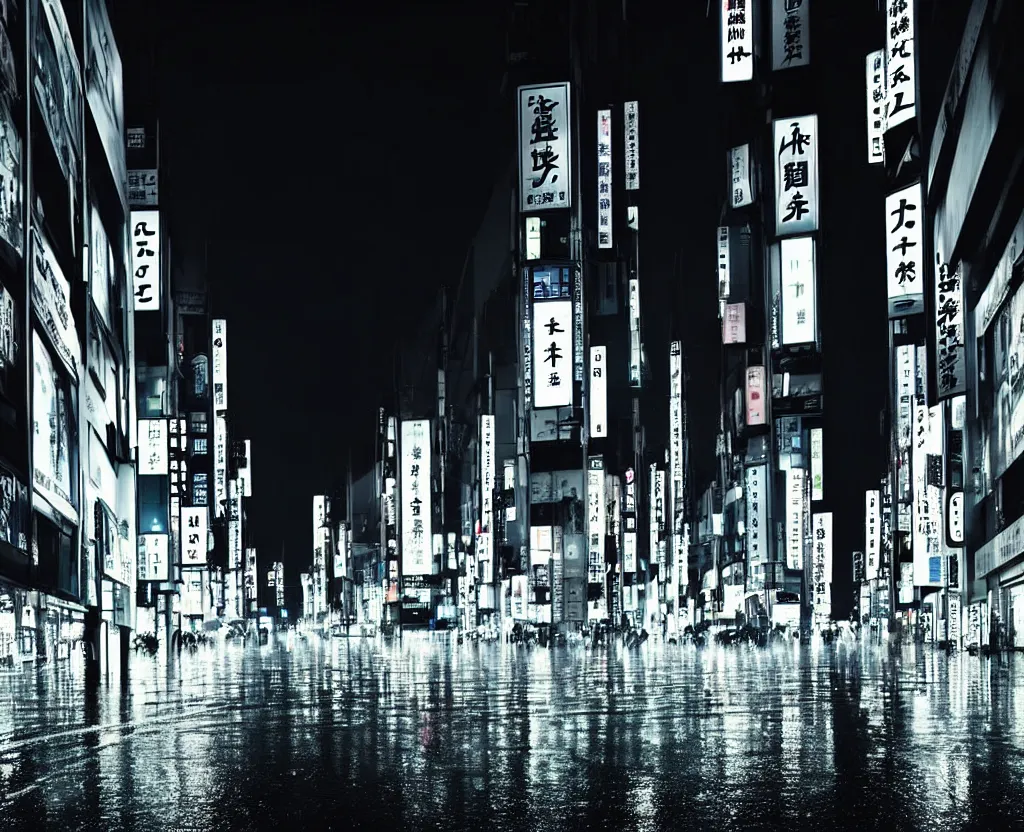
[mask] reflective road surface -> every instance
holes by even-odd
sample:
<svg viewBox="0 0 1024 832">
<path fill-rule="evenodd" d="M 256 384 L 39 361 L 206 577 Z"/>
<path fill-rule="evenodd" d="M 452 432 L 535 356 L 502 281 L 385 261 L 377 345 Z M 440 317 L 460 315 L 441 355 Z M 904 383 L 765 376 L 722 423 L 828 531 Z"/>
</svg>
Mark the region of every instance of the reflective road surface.
<svg viewBox="0 0 1024 832">
<path fill-rule="evenodd" d="M 927 647 L 908 647 L 898 658 L 865 645 L 704 648 L 646 645 L 640 651 L 464 645 L 407 636 L 402 644 L 352 638 L 288 643 L 281 637 L 267 646 L 227 644 L 184 655 L 168 669 L 152 657 L 133 657 L 128 685 L 115 681 L 90 694 L 72 667 L 0 672 L 0 829 L 194 830 L 365 828 L 400 830 L 669 829 L 1024 829 L 1024 654 L 996 659 L 942 655 Z"/>
</svg>

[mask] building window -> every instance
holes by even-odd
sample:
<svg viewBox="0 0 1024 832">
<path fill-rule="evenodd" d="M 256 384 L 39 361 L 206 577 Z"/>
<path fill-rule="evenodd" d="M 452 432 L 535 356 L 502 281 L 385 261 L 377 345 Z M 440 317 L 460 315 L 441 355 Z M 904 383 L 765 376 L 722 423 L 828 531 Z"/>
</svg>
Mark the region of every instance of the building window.
<svg viewBox="0 0 1024 832">
<path fill-rule="evenodd" d="M 138 533 L 168 533 L 168 527 L 169 479 L 165 476 L 151 476 L 143 475 L 138 477 Z"/>
<path fill-rule="evenodd" d="M 204 455 L 208 454 L 208 437 L 192 437 L 192 455 Z"/>
</svg>

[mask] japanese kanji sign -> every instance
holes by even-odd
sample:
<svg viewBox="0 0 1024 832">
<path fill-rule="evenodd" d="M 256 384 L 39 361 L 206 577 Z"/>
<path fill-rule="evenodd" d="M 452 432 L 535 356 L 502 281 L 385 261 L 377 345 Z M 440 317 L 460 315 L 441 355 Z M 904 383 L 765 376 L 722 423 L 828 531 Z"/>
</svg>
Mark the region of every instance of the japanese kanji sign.
<svg viewBox="0 0 1024 832">
<path fill-rule="evenodd" d="M 936 390 L 938 401 L 966 393 L 966 358 L 964 328 L 963 294 L 960 265 L 953 271 L 945 264 L 939 264 L 935 274 L 936 353 L 935 360 Z"/>
<path fill-rule="evenodd" d="M 535 408 L 571 406 L 573 399 L 573 305 L 571 300 L 552 300 L 535 303 L 533 309 L 533 391 Z"/>
<path fill-rule="evenodd" d="M 772 0 L 772 68 L 776 71 L 795 67 L 806 66 L 810 64 L 809 15 L 810 0 Z"/>
<path fill-rule="evenodd" d="M 779 237 L 796 234 L 806 234 L 816 231 L 818 224 L 817 115 L 774 120 L 773 126 L 775 165 L 776 233 Z"/>
<path fill-rule="evenodd" d="M 181 509 L 180 533 L 181 557 L 182 566 L 200 566 L 206 564 L 207 556 L 207 543 L 208 509 L 204 507 L 200 508 L 185 507 Z"/>
<path fill-rule="evenodd" d="M 915 55 L 914 0 L 886 0 L 886 90 L 885 94 L 886 110 L 884 127 L 886 131 L 916 117 L 916 80 Z"/>
<path fill-rule="evenodd" d="M 923 254 L 923 205 L 921 185 L 919 181 L 885 197 L 887 277 L 890 317 L 908 313 L 919 303 L 923 293 L 923 269 L 925 261 Z"/>
<path fill-rule="evenodd" d="M 155 210 L 131 211 L 130 230 L 131 259 L 133 275 L 134 311 L 160 311 L 160 249 L 161 241 L 159 212 Z"/>
<path fill-rule="evenodd" d="M 867 139 L 868 143 L 868 163 L 882 163 L 884 158 L 885 78 L 885 50 L 878 50 L 867 55 L 866 60 Z"/>
<path fill-rule="evenodd" d="M 627 101 L 624 105 L 624 150 L 625 186 L 626 190 L 639 190 L 639 142 L 638 101 Z"/>
<path fill-rule="evenodd" d="M 570 92 L 568 83 L 519 87 L 519 155 L 520 211 L 527 212 L 571 207 L 571 191 Z"/>
<path fill-rule="evenodd" d="M 597 226 L 598 246 L 602 249 L 611 249 L 613 244 L 612 178 L 611 110 L 599 110 L 597 114 Z"/>
<path fill-rule="evenodd" d="M 752 10 L 753 0 L 720 0 L 721 14 L 721 78 L 724 83 L 750 81 L 753 76 L 753 40 L 754 24 Z"/>
<path fill-rule="evenodd" d="M 780 241 L 781 309 L 782 324 L 781 329 L 781 341 L 784 346 L 816 342 L 816 279 L 814 241 L 811 236 L 794 238 L 787 238 Z"/>
<path fill-rule="evenodd" d="M 168 447 L 167 422 L 163 419 L 139 419 L 138 424 L 138 475 L 168 475 Z"/>
<path fill-rule="evenodd" d="M 432 540 L 431 449 L 429 420 L 406 420 L 401 423 L 400 451 L 401 455 L 401 478 L 400 482 L 401 504 L 401 556 L 403 577 L 429 575 L 433 573 Z"/>
</svg>

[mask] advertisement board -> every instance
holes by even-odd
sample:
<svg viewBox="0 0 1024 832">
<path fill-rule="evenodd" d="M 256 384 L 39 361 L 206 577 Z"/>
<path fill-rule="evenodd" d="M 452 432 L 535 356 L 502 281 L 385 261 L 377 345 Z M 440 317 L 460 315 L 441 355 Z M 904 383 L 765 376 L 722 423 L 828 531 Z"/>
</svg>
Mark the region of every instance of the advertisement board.
<svg viewBox="0 0 1024 832">
<path fill-rule="evenodd" d="M 32 406 L 33 424 L 33 482 L 35 490 L 72 522 L 77 522 L 77 489 L 75 485 L 77 470 L 74 460 L 78 450 L 77 388 L 71 384 L 63 372 L 56 370 L 49 351 L 37 332 L 32 330 L 32 353 L 34 365 Z"/>
<path fill-rule="evenodd" d="M 168 475 L 169 452 L 168 447 L 168 428 L 166 419 L 138 419 L 138 474 L 143 475 Z"/>
<path fill-rule="evenodd" d="M 212 323 L 212 369 L 214 410 L 226 410 L 228 406 L 227 387 L 227 352 L 226 319 L 214 319 Z"/>
<path fill-rule="evenodd" d="M 817 115 L 808 115 L 774 120 L 773 126 L 775 165 L 775 216 L 776 237 L 810 234 L 818 229 L 819 213 L 818 190 Z"/>
<path fill-rule="evenodd" d="M 547 300 L 534 304 L 534 330 L 533 337 L 534 375 L 533 392 L 535 408 L 556 407 L 567 407 L 573 403 L 573 313 L 571 300 Z"/>
<path fill-rule="evenodd" d="M 430 420 L 419 420 L 402 420 L 400 432 L 401 478 L 399 483 L 401 496 L 401 560 L 403 577 L 429 575 L 434 571 L 431 546 L 432 534 L 432 514 Z"/>
<path fill-rule="evenodd" d="M 772 69 L 776 71 L 810 65 L 810 33 L 809 16 L 810 0 L 770 0 L 772 9 Z"/>
<path fill-rule="evenodd" d="M 132 271 L 133 275 L 134 309 L 136 312 L 149 311 L 159 311 L 161 307 L 161 250 L 160 215 L 158 210 L 133 210 L 131 214 L 131 234 L 130 238 Z"/>
<path fill-rule="evenodd" d="M 570 84 L 566 83 L 521 86 L 518 91 L 519 175 L 520 209 L 523 213 L 571 207 L 572 194 Z"/>
<path fill-rule="evenodd" d="M 915 0 L 886 0 L 886 52 L 887 56 L 885 100 L 886 104 L 885 131 L 916 118 L 916 71 Z"/>
<path fill-rule="evenodd" d="M 603 109 L 597 111 L 597 226 L 598 248 L 609 249 L 613 246 L 612 173 L 612 165 L 611 110 Z"/>
<path fill-rule="evenodd" d="M 208 509 L 204 507 L 183 507 L 180 512 L 181 564 L 186 567 L 193 566 L 204 566 L 207 560 L 208 542 Z"/>
<path fill-rule="evenodd" d="M 721 79 L 723 83 L 729 83 L 749 81 L 753 76 L 754 30 L 755 26 L 751 8 L 752 4 L 738 4 L 720 1 Z"/>
</svg>

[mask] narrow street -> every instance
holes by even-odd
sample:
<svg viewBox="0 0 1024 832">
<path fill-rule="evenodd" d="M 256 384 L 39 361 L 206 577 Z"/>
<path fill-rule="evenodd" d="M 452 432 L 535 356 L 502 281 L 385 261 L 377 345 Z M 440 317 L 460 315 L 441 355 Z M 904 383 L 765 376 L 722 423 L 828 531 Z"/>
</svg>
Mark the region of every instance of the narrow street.
<svg viewBox="0 0 1024 832">
<path fill-rule="evenodd" d="M 74 665 L 6 671 L 0 677 L 0 813 L 6 830 L 43 828 L 108 830 L 324 828 L 317 819 L 332 819 L 332 828 L 445 829 L 922 829 L 1009 828 L 1024 793 L 1024 657 L 948 657 L 928 646 L 907 647 L 899 658 L 868 645 L 685 648 L 651 641 L 639 650 L 560 647 L 549 650 L 492 644 L 455 646 L 443 636 L 407 635 L 402 643 L 354 638 L 294 640 L 277 633 L 266 646 L 227 644 L 205 647 L 163 668 L 159 658 L 133 654 L 127 686 L 116 680 L 89 694 Z"/>
</svg>

